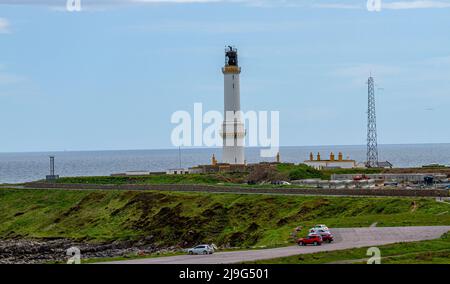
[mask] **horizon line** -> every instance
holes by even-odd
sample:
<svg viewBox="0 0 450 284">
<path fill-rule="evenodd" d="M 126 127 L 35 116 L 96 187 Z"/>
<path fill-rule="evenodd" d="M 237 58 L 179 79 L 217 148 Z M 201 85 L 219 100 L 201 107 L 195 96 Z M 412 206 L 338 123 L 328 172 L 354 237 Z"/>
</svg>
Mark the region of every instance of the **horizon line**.
<svg viewBox="0 0 450 284">
<path fill-rule="evenodd" d="M 13 154 L 52 153 L 79 152 L 114 152 L 137 151 L 166 151 L 177 150 L 181 148 L 181 150 L 201 150 L 214 149 L 221 150 L 222 147 L 173 147 L 171 148 L 159 148 L 137 149 L 101 149 L 79 150 L 49 150 L 27 151 L 20 151 L 0 152 L 0 154 Z M 321 145 L 283 145 L 278 148 L 290 148 L 299 147 L 303 148 L 320 147 L 362 147 L 368 146 L 364 144 L 344 144 L 338 145 L 325 144 Z M 378 146 L 400 146 L 423 145 L 450 145 L 450 142 L 439 142 L 435 143 L 394 143 L 378 144 Z M 244 149 L 264 149 L 269 147 L 251 147 L 249 146 Z"/>
</svg>

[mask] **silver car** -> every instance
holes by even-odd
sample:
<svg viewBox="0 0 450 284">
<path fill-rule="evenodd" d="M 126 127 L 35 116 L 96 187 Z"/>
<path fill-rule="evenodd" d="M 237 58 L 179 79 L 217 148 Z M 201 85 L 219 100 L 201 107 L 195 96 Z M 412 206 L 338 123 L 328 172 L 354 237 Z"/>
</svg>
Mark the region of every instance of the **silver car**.
<svg viewBox="0 0 450 284">
<path fill-rule="evenodd" d="M 330 233 L 330 231 L 328 230 L 316 228 L 313 228 L 309 230 L 309 234 L 319 234 L 321 235 L 326 233 Z"/>
<path fill-rule="evenodd" d="M 192 255 L 196 254 L 197 255 L 202 254 L 204 255 L 209 254 L 213 254 L 214 252 L 214 250 L 212 246 L 208 245 L 199 245 L 195 247 L 188 250 L 188 254 Z"/>
<path fill-rule="evenodd" d="M 326 225 L 320 224 L 318 225 L 316 225 L 312 228 L 315 229 L 321 229 L 327 231 L 329 231 L 329 229 Z"/>
</svg>

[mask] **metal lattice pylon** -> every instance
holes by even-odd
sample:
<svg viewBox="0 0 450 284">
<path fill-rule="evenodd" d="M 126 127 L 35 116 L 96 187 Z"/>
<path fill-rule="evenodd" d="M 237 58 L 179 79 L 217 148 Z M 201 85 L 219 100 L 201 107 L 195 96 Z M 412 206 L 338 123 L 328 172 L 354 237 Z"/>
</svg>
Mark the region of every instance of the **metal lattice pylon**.
<svg viewBox="0 0 450 284">
<path fill-rule="evenodd" d="M 374 80 L 371 75 L 368 80 L 368 117 L 367 148 L 367 158 L 366 167 L 378 167 L 378 153 L 377 138 L 376 115 L 375 99 Z"/>
</svg>

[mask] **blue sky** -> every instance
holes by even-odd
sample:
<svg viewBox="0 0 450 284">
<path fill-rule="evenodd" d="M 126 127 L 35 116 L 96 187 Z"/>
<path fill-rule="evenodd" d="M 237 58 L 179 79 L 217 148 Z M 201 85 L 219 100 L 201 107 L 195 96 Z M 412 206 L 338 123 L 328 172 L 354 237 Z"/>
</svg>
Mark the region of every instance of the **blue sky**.
<svg viewBox="0 0 450 284">
<path fill-rule="evenodd" d="M 65 0 L 0 0 L 0 152 L 33 151 L 136 149 L 171 148 L 170 135 L 174 126 L 170 122 L 171 113 L 178 110 L 193 111 L 194 102 L 203 102 L 205 110 L 223 110 L 223 76 L 220 69 L 224 62 L 223 47 L 231 43 L 239 49 L 241 67 L 241 94 L 243 110 L 280 110 L 280 138 L 281 146 L 365 144 L 367 95 L 366 78 L 371 71 L 376 79 L 379 144 L 423 143 L 449 143 L 448 111 L 450 104 L 450 1 L 383 1 L 382 12 L 367 12 L 365 0 L 343 1 L 277 1 L 271 0 L 209 1 L 81 0 L 84 11 L 77 13 L 64 12 Z"/>
</svg>

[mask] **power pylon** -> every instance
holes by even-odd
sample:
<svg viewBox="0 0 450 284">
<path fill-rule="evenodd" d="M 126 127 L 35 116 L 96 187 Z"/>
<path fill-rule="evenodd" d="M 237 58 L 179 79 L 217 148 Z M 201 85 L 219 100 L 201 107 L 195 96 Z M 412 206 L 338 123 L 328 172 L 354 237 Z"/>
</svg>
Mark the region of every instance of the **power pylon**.
<svg viewBox="0 0 450 284">
<path fill-rule="evenodd" d="M 371 75 L 368 80 L 368 117 L 367 148 L 367 159 L 366 166 L 369 168 L 378 167 L 378 154 L 377 137 L 376 116 L 375 95 L 374 84 L 374 80 Z"/>
</svg>

